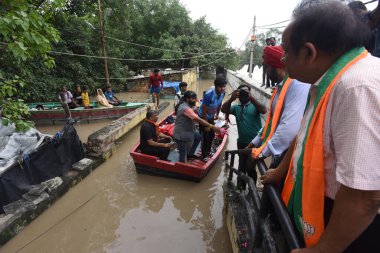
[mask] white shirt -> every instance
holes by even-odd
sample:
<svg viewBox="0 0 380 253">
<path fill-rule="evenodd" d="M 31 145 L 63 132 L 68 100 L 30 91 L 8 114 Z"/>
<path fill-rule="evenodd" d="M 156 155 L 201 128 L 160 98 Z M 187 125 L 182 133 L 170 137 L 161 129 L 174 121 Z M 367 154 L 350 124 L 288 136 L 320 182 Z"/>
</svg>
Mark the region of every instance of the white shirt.
<svg viewBox="0 0 380 253">
<path fill-rule="evenodd" d="M 70 91 L 67 91 L 63 93 L 63 99 L 60 94 L 59 96 L 59 99 L 61 103 L 65 103 L 67 104 L 72 102 L 73 96 Z"/>
<path fill-rule="evenodd" d="M 176 106 L 180 101 L 180 100 L 183 96 L 182 92 L 180 91 L 176 93 L 175 98 L 174 106 Z"/>
<path fill-rule="evenodd" d="M 380 59 L 368 55 L 367 57 L 359 61 L 348 69 L 338 80 L 332 92 L 327 106 L 323 132 L 325 172 L 325 195 L 333 200 L 341 184 L 354 189 L 363 190 L 380 190 Z M 311 97 L 309 105 L 305 112 L 297 139 L 296 148 L 294 154 L 294 171 L 297 172 L 297 162 L 300 156 L 301 150 L 301 145 L 305 137 L 307 124 L 310 121 L 316 95 L 316 87 L 320 82 L 321 79 L 314 84 L 310 90 Z"/>
</svg>

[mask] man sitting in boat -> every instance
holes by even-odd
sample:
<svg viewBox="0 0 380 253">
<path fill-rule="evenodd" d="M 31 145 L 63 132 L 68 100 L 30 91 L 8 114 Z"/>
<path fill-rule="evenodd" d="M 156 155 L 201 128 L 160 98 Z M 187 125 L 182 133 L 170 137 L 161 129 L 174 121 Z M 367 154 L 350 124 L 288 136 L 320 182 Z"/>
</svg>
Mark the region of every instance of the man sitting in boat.
<svg viewBox="0 0 380 253">
<path fill-rule="evenodd" d="M 81 95 L 83 103 L 84 108 L 87 109 L 92 109 L 92 106 L 90 106 L 90 101 L 89 97 L 88 92 L 89 89 L 87 85 L 86 84 L 83 88 L 83 91 Z"/>
<path fill-rule="evenodd" d="M 179 161 L 185 163 L 188 158 L 197 158 L 195 152 L 199 144 L 201 139 L 201 135 L 197 132 L 195 132 L 195 121 L 202 125 L 209 128 L 218 133 L 220 133 L 220 129 L 217 127 L 202 119 L 196 114 L 192 108 L 196 105 L 197 97 L 196 93 L 192 91 L 185 91 L 183 98 L 183 102 L 179 105 L 176 118 L 173 136 L 177 144 L 177 147 L 179 151 Z"/>
<path fill-rule="evenodd" d="M 114 94 L 112 90 L 110 85 L 107 85 L 106 90 L 104 93 L 105 96 L 108 101 L 108 103 L 114 106 L 118 106 L 121 105 L 121 100 L 118 99 Z"/>
<path fill-rule="evenodd" d="M 80 87 L 81 86 L 77 85 L 75 91 L 73 93 L 73 101 L 79 106 L 83 106 L 83 101 L 81 95 L 82 92 Z"/>
<path fill-rule="evenodd" d="M 97 101 L 100 106 L 108 107 L 109 108 L 113 108 L 113 105 L 109 103 L 104 94 L 103 93 L 102 89 L 97 89 Z"/>
<path fill-rule="evenodd" d="M 214 87 L 212 87 L 204 93 L 203 100 L 199 108 L 198 113 L 201 118 L 206 121 L 212 125 L 214 124 L 214 117 L 217 117 L 219 113 L 223 99 L 225 95 L 225 89 L 227 82 L 223 75 L 218 74 L 214 82 Z M 202 155 L 205 159 L 209 154 L 211 150 L 212 142 L 214 138 L 214 132 L 208 126 L 200 125 L 200 132 L 202 135 Z"/>
<path fill-rule="evenodd" d="M 145 154 L 159 157 L 159 159 L 163 160 L 167 160 L 170 151 L 170 147 L 173 145 L 171 137 L 164 134 L 160 133 L 158 124 L 156 123 L 158 119 L 158 111 L 149 110 L 146 114 L 146 118 L 142 125 L 140 129 L 140 145 L 141 153 Z"/>
</svg>

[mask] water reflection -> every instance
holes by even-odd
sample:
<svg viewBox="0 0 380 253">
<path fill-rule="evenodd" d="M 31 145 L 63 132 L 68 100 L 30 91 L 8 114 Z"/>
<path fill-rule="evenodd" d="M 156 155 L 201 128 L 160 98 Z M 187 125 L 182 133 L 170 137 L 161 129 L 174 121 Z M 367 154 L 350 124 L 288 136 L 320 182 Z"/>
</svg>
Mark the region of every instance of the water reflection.
<svg viewBox="0 0 380 253">
<path fill-rule="evenodd" d="M 126 252 L 122 249 L 131 249 L 127 252 L 153 252 L 151 250 L 165 252 L 230 252 L 222 249 L 215 240 L 216 235 L 221 233 L 226 234 L 222 212 L 223 202 L 221 183 L 224 177 L 222 172 L 221 174 L 222 163 L 218 163 L 213 169 L 207 177 L 208 180 L 200 183 L 196 183 L 164 178 L 159 178 L 147 175 L 137 175 L 137 186 L 128 196 L 129 200 L 134 203 L 138 202 L 138 206 L 126 211 L 120 221 L 119 227 L 116 231 L 117 239 L 105 247 L 106 252 Z M 229 239 L 224 235 L 224 240 Z M 218 182 L 213 184 L 209 182 Z"/>
<path fill-rule="evenodd" d="M 137 207 L 126 210 L 121 219 L 116 234 L 117 239 L 105 247 L 106 252 L 125 252 L 125 248 L 130 252 L 168 252 L 230 252 L 231 248 L 223 215 L 223 194 L 222 187 L 224 180 L 224 164 L 221 160 L 213 167 L 208 176 L 198 183 L 140 174 L 133 180 L 128 182 L 128 197 L 131 202 L 138 203 Z M 202 81 L 199 90 L 207 89 L 212 83 L 212 78 L 206 81 Z M 130 168 L 129 161 L 126 165 L 126 175 L 130 175 Z"/>
</svg>

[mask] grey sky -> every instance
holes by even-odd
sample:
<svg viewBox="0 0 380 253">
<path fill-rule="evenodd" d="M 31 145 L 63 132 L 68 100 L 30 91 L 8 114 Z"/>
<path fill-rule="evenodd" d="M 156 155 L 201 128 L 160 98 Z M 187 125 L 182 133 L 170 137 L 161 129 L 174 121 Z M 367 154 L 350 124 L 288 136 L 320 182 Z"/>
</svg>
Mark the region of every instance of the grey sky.
<svg viewBox="0 0 380 253">
<path fill-rule="evenodd" d="M 214 28 L 219 30 L 221 33 L 226 34 L 232 47 L 239 48 L 243 43 L 251 27 L 252 27 L 254 15 L 256 15 L 256 25 L 261 26 L 275 23 L 290 19 L 293 10 L 300 0 L 235 0 L 231 1 L 211 0 L 179 0 L 189 11 L 190 17 L 194 20 L 205 15 L 207 20 Z M 375 8 L 378 3 L 374 3 L 366 6 L 370 10 Z M 257 32 L 259 33 L 266 30 L 260 29 Z M 280 26 L 285 25 L 288 23 L 286 23 L 278 25 Z"/>
</svg>

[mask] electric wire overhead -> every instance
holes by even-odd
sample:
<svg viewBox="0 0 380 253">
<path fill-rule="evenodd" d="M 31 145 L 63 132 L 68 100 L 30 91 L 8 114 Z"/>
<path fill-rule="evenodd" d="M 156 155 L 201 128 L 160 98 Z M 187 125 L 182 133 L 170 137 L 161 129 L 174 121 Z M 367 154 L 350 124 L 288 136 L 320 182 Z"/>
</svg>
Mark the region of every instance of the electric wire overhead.
<svg viewBox="0 0 380 253">
<path fill-rule="evenodd" d="M 227 52 L 229 53 L 226 53 L 221 57 L 213 61 L 206 64 L 199 66 L 195 66 L 201 68 L 202 68 L 206 66 L 208 66 L 222 59 L 231 54 L 233 53 L 231 52 Z M 125 77 L 121 77 L 123 78 L 108 78 L 111 80 L 116 80 L 125 79 Z M 98 79 L 106 79 L 104 78 L 95 78 Z"/>
<path fill-rule="evenodd" d="M 205 56 L 210 55 L 212 54 L 198 55 L 191 57 L 178 58 L 170 59 L 146 59 L 126 58 L 122 58 L 112 57 L 106 56 L 108 57 L 92 55 L 78 54 L 65 52 L 53 51 L 48 52 L 51 54 L 61 55 L 65 55 L 72 56 L 89 58 L 102 59 L 114 60 L 125 61 L 145 62 L 154 62 L 173 61 L 184 60 L 188 60 L 196 58 L 199 58 Z M 224 55 L 227 54 L 231 54 L 229 53 L 225 53 Z"/>
<path fill-rule="evenodd" d="M 274 23 L 272 24 L 257 26 L 255 27 L 259 28 L 263 28 L 266 27 L 280 24 L 285 23 L 291 21 L 291 19 L 290 19 L 283 21 Z"/>
<path fill-rule="evenodd" d="M 116 41 L 141 47 L 149 48 L 154 49 L 165 51 L 175 52 L 179 53 L 183 53 L 197 55 L 202 55 L 217 54 L 217 52 L 228 50 L 228 48 L 218 49 L 217 50 L 212 52 L 198 53 L 184 51 L 178 50 L 167 49 L 163 48 L 159 48 L 136 43 L 123 40 L 107 36 L 105 36 L 105 38 Z"/>
<path fill-rule="evenodd" d="M 275 27 L 271 27 L 257 28 L 262 30 L 265 29 L 279 29 L 287 27 L 288 26 L 279 26 Z"/>
</svg>

